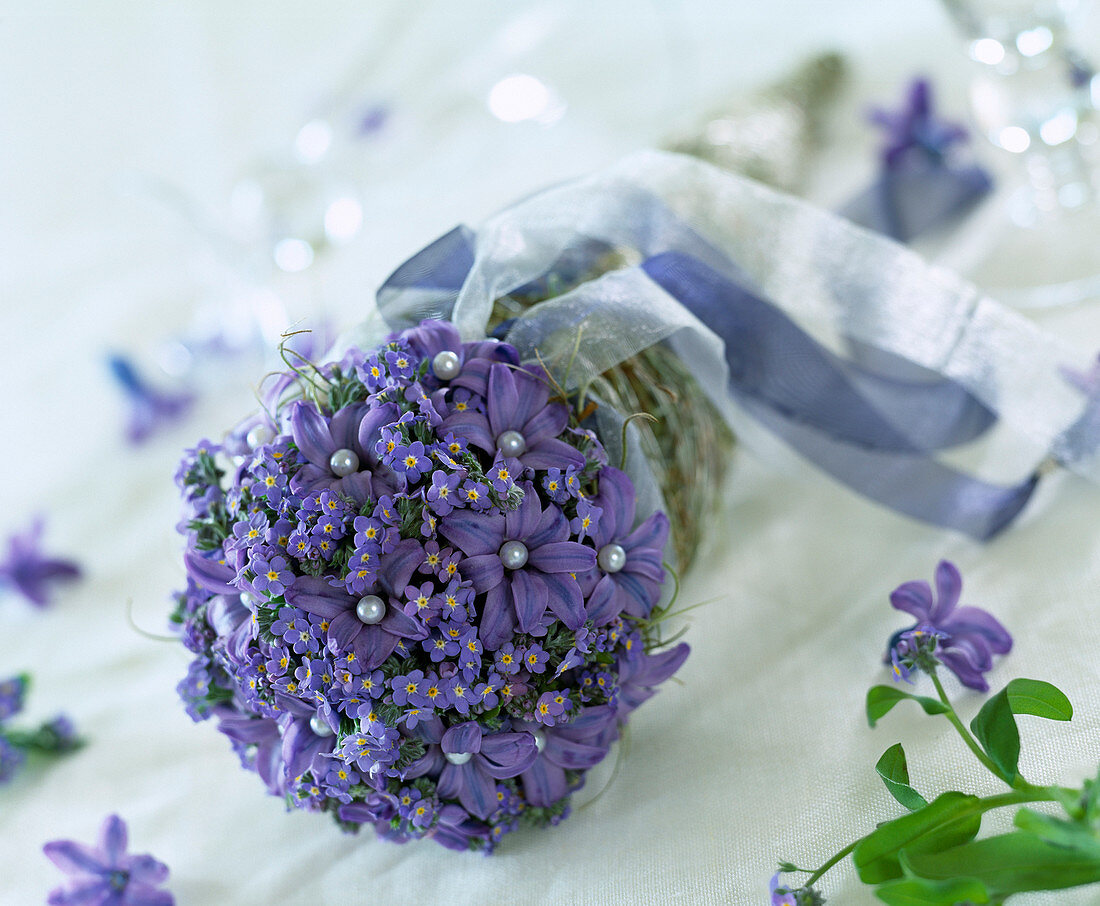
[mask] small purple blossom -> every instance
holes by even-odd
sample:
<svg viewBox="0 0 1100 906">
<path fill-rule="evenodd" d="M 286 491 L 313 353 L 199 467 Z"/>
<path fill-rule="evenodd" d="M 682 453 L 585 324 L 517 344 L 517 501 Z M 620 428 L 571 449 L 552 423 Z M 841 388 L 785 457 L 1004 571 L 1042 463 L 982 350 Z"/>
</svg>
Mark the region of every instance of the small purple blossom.
<svg viewBox="0 0 1100 906">
<path fill-rule="evenodd" d="M 471 627 L 463 636 L 460 642 L 459 663 L 463 670 L 468 672 L 468 677 L 476 675 L 480 667 L 483 647 L 475 629 Z"/>
<path fill-rule="evenodd" d="M 911 677 L 914 672 L 933 669 L 937 662 L 936 651 L 942 637 L 939 633 L 927 631 L 919 627 L 899 633 L 889 650 L 889 657 L 895 681 L 902 681 L 913 684 Z"/>
<path fill-rule="evenodd" d="M 572 704 L 564 693 L 552 691 L 548 691 L 540 695 L 536 703 L 534 714 L 535 720 L 543 726 L 554 727 Z"/>
<path fill-rule="evenodd" d="M 489 496 L 489 485 L 474 479 L 469 479 L 463 482 L 459 494 L 461 504 L 474 510 L 483 512 L 492 508 L 492 502 Z"/>
<path fill-rule="evenodd" d="M 431 460 L 427 457 L 424 444 L 419 441 L 415 441 L 405 446 L 398 446 L 389 459 L 389 463 L 398 474 L 404 475 L 409 484 L 414 484 L 420 480 L 421 475 L 431 469 Z"/>
<path fill-rule="evenodd" d="M 253 477 L 252 492 L 254 496 L 266 498 L 267 503 L 273 507 L 278 507 L 282 500 L 288 484 L 288 480 L 286 476 L 278 466 L 264 462 L 255 468 L 252 473 Z"/>
<path fill-rule="evenodd" d="M 570 530 L 578 540 L 594 537 L 599 527 L 600 517 L 603 512 L 601 508 L 594 505 L 587 499 L 582 498 L 577 500 L 576 509 L 576 515 L 570 522 Z"/>
<path fill-rule="evenodd" d="M 548 470 L 541 483 L 542 487 L 551 501 L 560 505 L 564 504 L 570 496 L 566 487 L 563 471 L 558 468 L 553 468 Z"/>
<path fill-rule="evenodd" d="M 287 587 L 294 581 L 294 574 L 290 569 L 286 558 L 279 556 L 275 556 L 266 561 L 263 557 L 257 557 L 249 564 L 255 575 L 252 584 L 256 591 L 268 593 L 272 597 L 277 597 L 283 594 Z"/>
<path fill-rule="evenodd" d="M 93 848 L 73 841 L 61 840 L 44 844 L 43 852 L 57 867 L 70 876 L 68 888 L 57 888 L 49 894 L 48 903 L 52 906 L 172 906 L 175 898 L 167 891 L 158 889 L 168 877 L 168 867 L 148 855 L 127 855 L 127 831 L 125 823 L 115 814 L 106 819 L 101 830 L 98 846 Z"/>
<path fill-rule="evenodd" d="M 461 621 L 470 616 L 471 605 L 474 597 L 473 587 L 469 584 L 454 578 L 448 585 L 441 594 L 441 612 L 444 619 L 451 621 Z"/>
<path fill-rule="evenodd" d="M 466 680 L 462 674 L 456 674 L 446 683 L 445 692 L 451 706 L 460 714 L 465 715 L 469 713 L 471 707 L 477 704 L 480 697 L 471 683 Z"/>
<path fill-rule="evenodd" d="M 419 670 L 414 670 L 406 675 L 399 675 L 390 680 L 390 686 L 392 690 L 392 699 L 395 704 L 419 707 L 427 704 L 427 699 L 421 687 L 426 685 L 424 673 Z"/>
<path fill-rule="evenodd" d="M 957 607 L 962 588 L 962 578 L 956 566 L 945 559 L 938 564 L 935 575 L 936 589 L 935 597 L 929 583 L 922 581 L 905 582 L 892 592 L 890 598 L 892 606 L 917 618 L 917 624 L 902 633 L 893 641 L 887 654 L 887 663 L 892 662 L 892 651 L 905 635 L 907 645 L 912 643 L 914 631 L 918 631 L 927 637 L 933 636 L 938 640 L 934 658 L 954 673 L 964 686 L 983 692 L 990 688 L 983 675 L 993 667 L 992 654 L 1006 654 L 1012 647 L 1012 637 L 992 615 L 976 607 Z"/>
<path fill-rule="evenodd" d="M 269 521 L 264 513 L 260 512 L 249 515 L 249 519 L 236 522 L 233 527 L 234 538 L 243 546 L 250 547 L 262 543 L 266 538 L 269 527 Z"/>
<path fill-rule="evenodd" d="M 499 702 L 499 698 L 498 694 L 504 682 L 498 674 L 492 673 L 486 682 L 478 683 L 474 689 L 480 707 L 487 710 L 496 707 Z"/>
<path fill-rule="evenodd" d="M 348 792 L 349 787 L 359 782 L 359 774 L 342 763 L 335 763 L 327 772 L 322 781 L 322 788 L 325 794 L 343 803 L 350 803 L 352 799 Z"/>
<path fill-rule="evenodd" d="M 505 457 L 503 453 L 498 451 L 494 460 L 486 474 L 494 491 L 504 499 L 516 486 L 516 478 L 522 475 L 523 468 L 518 459 Z"/>
<path fill-rule="evenodd" d="M 80 578 L 81 570 L 75 562 L 65 559 L 51 557 L 44 554 L 41 548 L 41 538 L 45 523 L 40 519 L 35 521 L 27 532 L 11 536 L 8 542 L 8 553 L 6 558 L 0 562 L 0 587 L 8 585 L 23 596 L 34 606 L 44 607 L 48 604 L 52 586 L 56 583 L 71 581 Z"/>
<path fill-rule="evenodd" d="M 438 620 L 440 603 L 435 593 L 435 587 L 433 582 L 429 581 L 418 586 L 407 586 L 404 593 L 405 597 L 404 611 L 408 616 L 416 618 L 430 625 Z"/>
<path fill-rule="evenodd" d="M 432 473 L 432 485 L 427 489 L 425 497 L 432 510 L 440 517 L 448 515 L 455 507 L 464 505 L 458 493 L 458 489 L 463 477 L 461 472 L 448 472 L 437 470 Z"/>
<path fill-rule="evenodd" d="M 403 349 L 397 349 L 386 352 L 384 358 L 389 371 L 392 376 L 402 379 L 408 379 L 412 377 L 414 366 L 414 360 L 407 350 Z"/>
<path fill-rule="evenodd" d="M 430 827 L 435 817 L 435 807 L 432 800 L 421 798 L 410 807 L 409 814 L 406 816 L 413 827 L 420 829 L 425 829 Z"/>
<path fill-rule="evenodd" d="M 524 655 L 523 662 L 523 666 L 529 673 L 536 674 L 540 674 L 546 671 L 549 655 L 537 642 L 533 642 L 527 649 Z"/>
<path fill-rule="evenodd" d="M 494 661 L 497 670 L 506 675 L 513 675 L 519 672 L 523 664 L 524 651 L 522 647 L 518 648 L 512 643 L 508 642 L 503 645 L 495 652 Z"/>
<path fill-rule="evenodd" d="M 811 887 L 790 888 L 785 885 L 781 886 L 779 880 L 781 873 L 777 872 L 771 879 L 769 887 L 771 906 L 823 906 L 825 901 L 817 891 Z"/>
</svg>

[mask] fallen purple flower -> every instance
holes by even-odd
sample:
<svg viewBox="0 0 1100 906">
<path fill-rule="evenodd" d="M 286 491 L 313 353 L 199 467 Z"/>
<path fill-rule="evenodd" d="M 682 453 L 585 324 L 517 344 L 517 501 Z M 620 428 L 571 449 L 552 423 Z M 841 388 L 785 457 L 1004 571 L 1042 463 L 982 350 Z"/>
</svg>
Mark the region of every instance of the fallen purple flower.
<svg viewBox="0 0 1100 906">
<path fill-rule="evenodd" d="M 0 562 L 0 586 L 8 585 L 21 594 L 32 604 L 44 608 L 49 602 L 50 586 L 55 583 L 76 580 L 82 572 L 76 562 L 44 555 L 39 542 L 43 531 L 43 521 L 39 518 L 25 534 L 12 536 L 9 540 L 9 549 L 6 559 Z"/>
<path fill-rule="evenodd" d="M 917 617 L 917 624 L 893 638 L 885 661 L 892 664 L 894 648 L 904 640 L 911 648 L 915 630 L 924 639 L 935 638 L 934 658 L 955 674 L 964 686 L 983 692 L 989 688 L 983 675 L 993 667 L 992 654 L 1005 654 L 1012 648 L 1012 637 L 992 615 L 976 607 L 957 607 L 961 592 L 962 580 L 958 569 L 949 561 L 941 561 L 936 570 L 936 595 L 926 581 L 905 582 L 892 592 L 890 598 L 892 606 Z M 912 667 L 911 659 L 906 658 L 905 667 Z"/>
<path fill-rule="evenodd" d="M 128 440 L 135 444 L 142 443 L 158 430 L 182 417 L 194 402 L 193 395 L 181 392 L 177 393 L 159 390 L 148 383 L 137 371 L 132 362 L 118 354 L 109 356 L 108 365 L 112 375 L 127 397 L 131 407 L 126 431 Z"/>
<path fill-rule="evenodd" d="M 157 889 L 168 877 L 168 867 L 148 855 L 127 855 L 127 826 L 116 814 L 106 819 L 100 833 L 99 845 L 94 848 L 72 841 L 63 840 L 46 843 L 43 848 L 45 855 L 70 877 L 68 888 L 57 888 L 49 894 L 48 903 L 52 906 L 173 906 L 174 899 L 170 892 Z"/>
</svg>

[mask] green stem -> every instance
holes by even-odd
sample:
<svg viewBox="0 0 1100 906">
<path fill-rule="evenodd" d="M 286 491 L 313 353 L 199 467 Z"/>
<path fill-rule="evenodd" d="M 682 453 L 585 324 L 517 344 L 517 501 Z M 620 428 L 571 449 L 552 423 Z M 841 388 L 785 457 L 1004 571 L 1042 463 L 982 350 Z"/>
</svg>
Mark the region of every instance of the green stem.
<svg viewBox="0 0 1100 906">
<path fill-rule="evenodd" d="M 810 887 L 822 876 L 835 865 L 852 852 L 865 838 L 859 838 L 836 854 L 815 871 L 811 875 L 803 886 Z"/>
<path fill-rule="evenodd" d="M 941 682 L 934 669 L 928 671 L 937 692 L 939 699 L 947 710 L 945 716 L 953 725 L 964 742 L 977 758 L 990 772 L 1010 786 L 1028 790 L 1032 786 L 1021 778 L 1019 786 L 1006 778 L 1002 772 L 990 759 L 959 718 L 949 699 Z"/>
<path fill-rule="evenodd" d="M 1018 789 L 980 799 L 981 813 L 1003 807 L 1041 801 L 1060 801 L 1054 794 L 1056 787 L 1038 787 L 1030 786 L 1026 789 Z M 836 854 L 811 874 L 803 886 L 810 887 L 829 870 L 857 848 L 859 844 L 874 832 L 874 831 L 854 841 Z"/>
</svg>

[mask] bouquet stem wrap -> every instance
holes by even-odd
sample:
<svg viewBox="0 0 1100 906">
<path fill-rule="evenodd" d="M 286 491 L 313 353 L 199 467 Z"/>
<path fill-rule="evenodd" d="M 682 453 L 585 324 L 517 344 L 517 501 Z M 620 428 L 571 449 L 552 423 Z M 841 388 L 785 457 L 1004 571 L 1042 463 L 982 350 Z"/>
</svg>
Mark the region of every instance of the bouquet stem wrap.
<svg viewBox="0 0 1100 906">
<path fill-rule="evenodd" d="M 496 334 L 516 347 L 523 359 L 541 358 L 568 390 L 582 390 L 609 369 L 658 343 L 677 354 L 740 438 L 774 456 L 775 440 L 863 494 L 909 516 L 988 540 L 1022 510 L 1050 459 L 1095 476 L 1089 393 L 1071 376 L 1090 367 L 1091 357 L 1060 343 L 956 276 L 928 264 L 903 247 L 798 200 L 690 158 L 644 151 L 594 176 L 549 189 L 499 213 L 476 232 L 459 226 L 398 267 L 377 293 L 379 310 L 391 328 L 409 327 L 424 318 L 450 318 L 466 339 L 487 335 L 497 302 L 570 268 L 583 275 L 609 254 L 621 263 L 505 321 Z"/>
</svg>

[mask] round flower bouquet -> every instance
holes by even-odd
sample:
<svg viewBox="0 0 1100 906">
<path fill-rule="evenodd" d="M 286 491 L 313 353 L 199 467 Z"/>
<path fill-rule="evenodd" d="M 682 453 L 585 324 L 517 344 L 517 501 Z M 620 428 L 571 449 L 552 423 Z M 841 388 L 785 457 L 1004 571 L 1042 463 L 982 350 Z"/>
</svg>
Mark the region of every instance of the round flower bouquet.
<svg viewBox="0 0 1100 906">
<path fill-rule="evenodd" d="M 522 363 L 514 346 L 492 339 L 464 343 L 452 323 L 427 319 L 372 349 L 352 348 L 340 361 L 322 365 L 298 362 L 268 390 L 265 411 L 239 426 L 222 445 L 201 443 L 183 461 L 177 479 L 186 501 L 187 584 L 173 617 L 195 659 L 179 691 L 196 721 L 214 717 L 248 768 L 257 771 L 271 793 L 302 809 L 329 812 L 348 831 L 369 823 L 386 840 L 431 837 L 448 848 L 491 850 L 501 836 L 524 824 L 557 824 L 589 769 L 605 758 L 630 713 L 685 661 L 687 644 L 661 644 L 663 559 L 670 523 L 661 510 L 638 519 L 634 482 L 610 460 L 600 437 L 586 425 L 593 407 L 565 392 L 541 364 Z"/>
<path fill-rule="evenodd" d="M 459 226 L 395 269 L 376 295 L 384 329 L 368 323 L 340 359 L 314 364 L 300 357 L 265 391 L 263 409 L 218 444 L 201 443 L 181 466 L 188 583 L 174 614 L 195 660 L 180 690 L 194 719 L 215 718 L 248 766 L 293 806 L 330 813 L 349 831 L 368 823 L 389 840 L 430 836 L 448 847 L 487 849 L 519 825 L 557 823 L 589 770 L 606 757 L 633 710 L 682 664 L 688 647 L 661 633 L 675 596 L 666 577 L 689 566 L 729 457 L 733 434 L 784 460 L 792 452 L 874 500 L 917 519 L 987 539 L 1009 524 L 1035 489 L 1042 462 L 1006 486 L 940 457 L 1000 426 L 998 400 L 1026 394 L 1029 449 L 1055 449 L 1059 462 L 1084 469 L 1093 446 L 1065 426 L 1082 413 L 1082 394 L 1061 376 L 1080 359 L 1038 339 L 1024 323 L 891 243 L 752 184 L 675 155 L 641 154 L 599 174 L 533 195 L 473 231 Z M 1019 370 L 1013 350 L 1044 355 L 1051 367 Z"/>
</svg>

